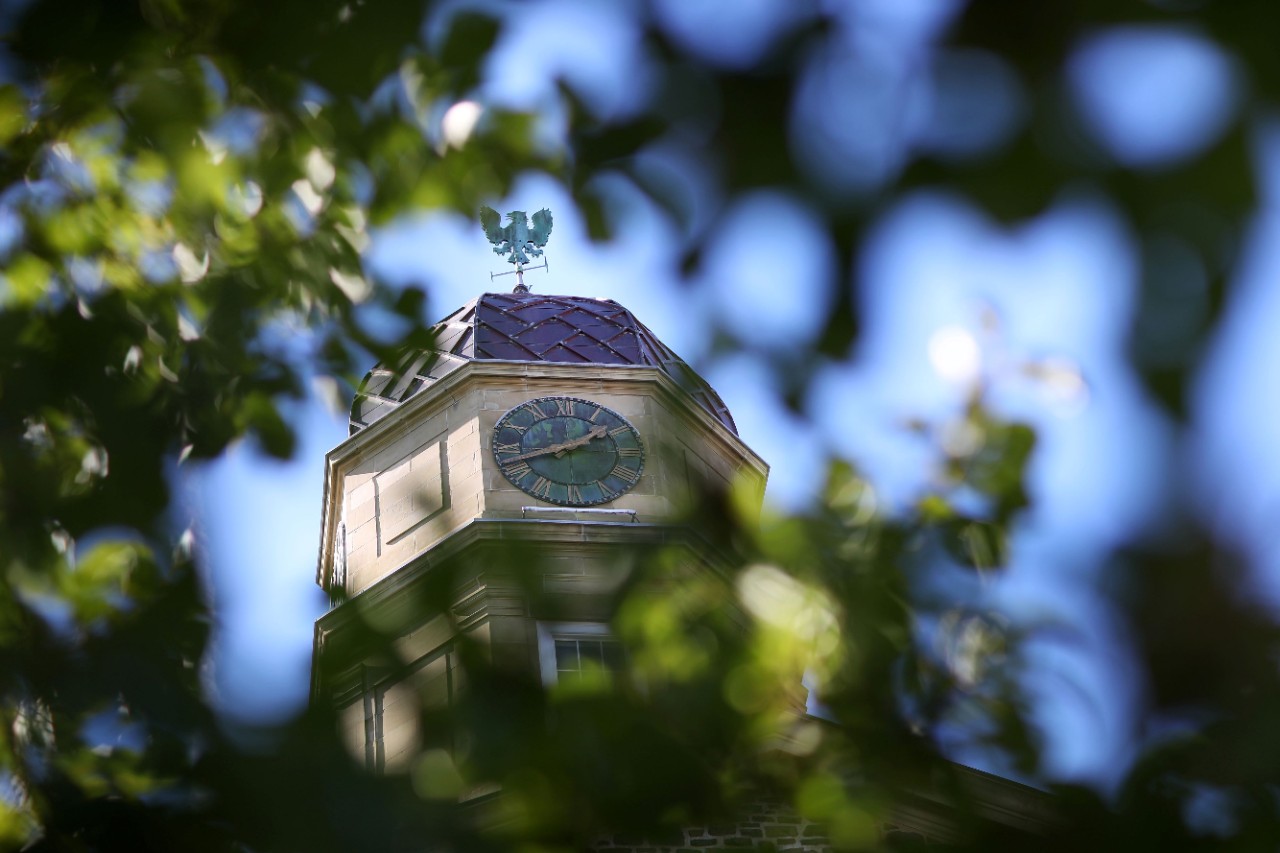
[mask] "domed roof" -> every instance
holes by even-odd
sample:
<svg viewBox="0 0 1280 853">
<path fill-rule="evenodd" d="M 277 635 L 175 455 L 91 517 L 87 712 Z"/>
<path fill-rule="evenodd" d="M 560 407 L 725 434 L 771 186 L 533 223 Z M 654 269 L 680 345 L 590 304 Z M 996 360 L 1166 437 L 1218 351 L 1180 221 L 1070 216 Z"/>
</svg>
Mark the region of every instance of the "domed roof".
<svg viewBox="0 0 1280 853">
<path fill-rule="evenodd" d="M 409 353 L 396 365 L 377 364 L 364 378 L 352 405 L 350 427 L 352 436 L 382 418 L 400 404 L 469 361 L 511 361 L 650 366 L 662 369 L 700 405 L 736 434 L 736 426 L 725 404 L 712 388 L 627 310 L 615 301 L 517 292 L 485 294 L 463 306 L 432 329 L 436 334 L 433 349 Z"/>
</svg>

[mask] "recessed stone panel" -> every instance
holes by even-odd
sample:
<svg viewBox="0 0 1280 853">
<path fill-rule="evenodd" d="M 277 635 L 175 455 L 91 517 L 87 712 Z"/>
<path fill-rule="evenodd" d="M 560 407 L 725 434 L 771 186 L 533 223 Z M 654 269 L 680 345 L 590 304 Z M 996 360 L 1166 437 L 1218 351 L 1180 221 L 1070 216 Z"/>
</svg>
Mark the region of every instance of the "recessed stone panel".
<svg viewBox="0 0 1280 853">
<path fill-rule="evenodd" d="M 438 438 L 417 450 L 402 462 L 377 476 L 374 481 L 377 493 L 380 542 L 384 547 L 443 508 L 446 500 L 445 482 L 442 476 L 444 447 Z"/>
</svg>

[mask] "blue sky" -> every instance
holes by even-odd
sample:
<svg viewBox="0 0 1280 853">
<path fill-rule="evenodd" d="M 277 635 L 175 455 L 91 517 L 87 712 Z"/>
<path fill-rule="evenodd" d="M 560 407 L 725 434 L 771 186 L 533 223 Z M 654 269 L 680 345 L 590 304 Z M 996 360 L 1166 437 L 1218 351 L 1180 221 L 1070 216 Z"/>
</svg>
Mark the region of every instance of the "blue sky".
<svg viewBox="0 0 1280 853">
<path fill-rule="evenodd" d="M 1041 216 L 1013 227 L 997 226 L 961 199 L 924 192 L 903 198 L 883 214 L 859 258 L 839 257 L 805 205 L 769 190 L 738 198 L 707 246 L 705 267 L 689 288 L 675 275 L 681 232 L 635 190 L 612 185 L 623 220 L 615 241 L 593 245 L 572 205 L 555 183 L 536 174 L 522 177 L 499 210 L 552 208 L 556 225 L 547 251 L 551 270 L 527 275 L 535 291 L 617 299 L 709 379 L 735 414 L 743 439 L 773 466 L 767 500 L 780 510 L 805 506 L 832 455 L 852 459 L 869 475 L 885 512 L 904 508 L 933 482 L 935 452 L 904 424 L 923 420 L 945 439 L 971 383 L 983 382 L 998 410 L 1036 425 L 1040 443 L 1030 471 L 1034 509 L 1020 522 L 1012 564 L 1004 577 L 986 581 L 982 595 L 1022 617 L 1056 619 L 1074 630 L 1075 641 L 1033 643 L 1038 718 L 1049 731 L 1048 767 L 1059 775 L 1107 782 L 1132 747 L 1131 719 L 1142 698 L 1119 626 L 1091 584 L 1103 554 L 1157 516 L 1169 491 L 1168 454 L 1183 454 L 1196 467 L 1195 493 L 1210 518 L 1269 570 L 1280 562 L 1270 520 L 1280 502 L 1280 453 L 1274 440 L 1278 347 L 1269 321 L 1279 315 L 1276 197 L 1280 188 L 1280 134 L 1266 129 L 1256 140 L 1265 198 L 1233 301 L 1196 387 L 1193 434 L 1180 438 L 1146 395 L 1125 360 L 1125 334 L 1136 307 L 1138 262 L 1132 233 L 1107 200 L 1085 185 L 1065 194 Z M 312 622 L 325 608 L 314 582 L 324 453 L 346 436 L 346 414 L 325 408 L 320 393 L 291 413 L 301 439 L 298 456 L 288 464 L 265 460 L 245 443 L 190 476 L 191 511 L 207 556 L 220 631 L 208 681 L 225 708 L 258 720 L 293 713 L 305 702 Z M 820 94 L 846 78 L 860 80 L 859 95 L 828 101 L 801 99 L 797 147 L 817 163 L 844 154 L 833 179 L 855 190 L 891 178 L 909 150 L 994 146 L 1021 118 L 1026 95 L 996 57 L 965 54 L 948 59 L 998 93 L 979 134 L 958 118 L 974 90 L 929 82 L 919 64 L 958 5 L 948 0 L 826 2 L 859 50 L 817 58 L 803 85 Z M 1214 141 L 1237 109 L 1238 71 L 1206 38 L 1184 29 L 1133 28 L 1099 33 L 1078 45 L 1066 81 L 1098 145 L 1132 169 L 1156 169 L 1195 154 Z M 602 112 L 627 114 L 650 77 L 625 3 L 606 13 L 597 4 L 556 0 L 519 19 L 498 47 L 477 100 L 545 110 L 548 139 L 556 137 L 551 76 L 564 72 Z M 376 234 L 365 264 L 391 283 L 429 282 L 431 321 L 486 291 L 510 289 L 510 278 L 488 279 L 503 268 L 475 222 L 444 213 L 406 217 Z M 864 333 L 848 357 L 820 365 L 802 418 L 783 408 L 769 359 L 750 353 L 713 357 L 707 332 L 714 318 L 761 341 L 766 354 L 810 343 L 832 301 L 838 271 L 858 264 Z M 802 5 L 754 0 L 710 30 L 698 23 L 717 3 L 657 2 L 673 37 L 713 62 L 732 65 L 753 60 L 767 31 Z M 691 163 L 666 165 L 687 177 L 702 217 L 718 203 L 717 189 Z M 1280 602 L 1280 587 L 1262 573 L 1258 589 Z M 817 151 L 802 141 L 820 132 L 829 149 Z"/>
</svg>

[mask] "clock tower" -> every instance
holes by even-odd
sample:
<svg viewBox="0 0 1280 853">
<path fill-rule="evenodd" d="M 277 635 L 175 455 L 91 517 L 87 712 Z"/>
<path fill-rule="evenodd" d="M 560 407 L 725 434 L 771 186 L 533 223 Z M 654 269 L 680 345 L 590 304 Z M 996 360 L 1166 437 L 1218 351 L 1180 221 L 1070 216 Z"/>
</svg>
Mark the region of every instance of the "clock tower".
<svg viewBox="0 0 1280 853">
<path fill-rule="evenodd" d="M 311 701 L 335 709 L 347 748 L 373 773 L 425 775 L 429 784 L 465 745 L 432 724 L 466 703 L 468 663 L 483 655 L 484 685 L 472 676 L 474 695 L 500 681 L 499 706 L 532 682 L 551 685 L 617 666 L 622 654 L 610 628 L 621 593 L 659 548 L 663 568 L 682 578 L 720 577 L 726 555 L 684 520 L 709 493 L 733 494 L 735 509 L 759 506 L 769 468 L 738 436 L 733 419 L 718 394 L 624 307 L 611 300 L 529 293 L 522 276 L 547 240 L 552 219 L 546 210 L 533 214 L 481 215 L 491 242 L 517 266 L 515 292 L 483 294 L 433 326 L 430 346 L 373 368 L 363 380 L 352 405 L 349 437 L 326 456 L 318 583 L 332 595 L 333 607 L 316 622 Z M 762 794 L 730 826 L 683 826 L 668 844 L 602 838 L 601 850 L 740 849 L 768 841 L 778 846 L 826 850 L 825 828 Z M 1055 819 L 1046 794 L 972 770 L 955 767 L 966 798 L 993 827 L 1034 837 L 1051 831 Z M 924 841 L 964 837 L 947 793 L 925 787 L 890 808 L 881 833 Z M 425 795 L 477 804 L 494 802 L 495 788 L 465 791 L 449 786 Z M 802 687 L 787 701 L 803 715 Z M 486 717 L 484 724 L 502 728 L 504 720 Z"/>
<path fill-rule="evenodd" d="M 690 566 L 708 566 L 708 546 L 677 520 L 708 489 L 762 495 L 768 467 L 738 436 L 731 415 L 716 392 L 625 308 L 611 300 L 529 293 L 518 262 L 516 292 L 483 294 L 435 325 L 432 347 L 370 370 L 351 408 L 350 437 L 327 455 L 318 581 L 336 603 L 316 624 L 312 700 L 335 705 L 347 743 L 375 771 L 396 772 L 430 740 L 420 728 L 424 713 L 450 707 L 466 684 L 457 649 L 463 639 L 483 649 L 494 665 L 550 685 L 592 663 L 607 666 L 618 652 L 608 629 L 614 602 L 645 549 L 660 545 L 686 554 Z M 386 642 L 370 643 L 370 627 Z"/>
</svg>

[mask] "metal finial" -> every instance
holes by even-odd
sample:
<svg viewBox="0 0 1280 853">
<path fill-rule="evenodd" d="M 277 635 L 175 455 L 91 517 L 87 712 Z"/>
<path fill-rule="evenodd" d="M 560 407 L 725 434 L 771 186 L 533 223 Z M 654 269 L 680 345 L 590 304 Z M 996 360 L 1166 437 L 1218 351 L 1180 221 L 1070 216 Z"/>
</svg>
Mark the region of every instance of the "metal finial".
<svg viewBox="0 0 1280 853">
<path fill-rule="evenodd" d="M 495 254 L 506 255 L 508 262 L 515 265 L 515 270 L 501 273 L 491 273 L 491 280 L 502 275 L 516 274 L 515 293 L 528 293 L 530 288 L 524 283 L 523 273 L 526 269 L 549 268 L 542 249 L 546 244 L 552 229 L 552 214 L 545 208 L 533 214 L 531 224 L 525 211 L 513 211 L 507 214 L 508 225 L 501 226 L 502 215 L 487 206 L 480 209 L 481 224 L 489 240 L 493 245 Z M 528 266 L 530 258 L 543 257 L 543 263 L 535 266 Z"/>
</svg>

